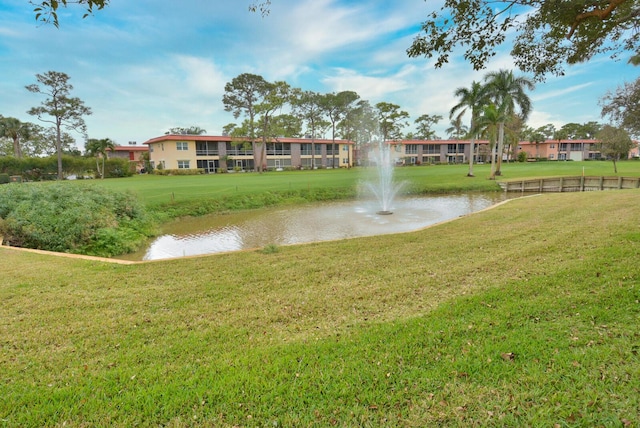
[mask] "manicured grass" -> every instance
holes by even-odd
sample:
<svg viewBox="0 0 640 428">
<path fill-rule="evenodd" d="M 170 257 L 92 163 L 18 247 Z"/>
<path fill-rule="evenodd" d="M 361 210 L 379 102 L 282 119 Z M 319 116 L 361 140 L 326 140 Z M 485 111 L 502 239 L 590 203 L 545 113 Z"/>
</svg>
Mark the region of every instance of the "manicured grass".
<svg viewBox="0 0 640 428">
<path fill-rule="evenodd" d="M 347 197 L 352 197 L 359 183 L 374 171 L 363 168 L 352 168 L 354 169 L 270 172 L 262 174 L 250 173 L 218 174 L 198 176 L 162 176 L 144 175 L 121 179 L 95 180 L 99 184 L 117 190 L 133 190 L 146 203 L 151 207 L 165 207 L 192 201 L 200 202 L 230 198 L 240 199 L 253 197 L 258 194 L 296 192 L 321 192 L 330 189 L 335 191 L 331 198 L 342 194 Z M 410 183 L 406 190 L 416 193 L 433 192 L 480 191 L 497 191 L 500 187 L 493 181 L 488 180 L 490 165 L 474 165 L 475 178 L 466 177 L 469 165 L 453 165 L 401 167 L 395 169 L 396 178 Z M 538 163 L 513 163 L 503 164 L 501 180 L 522 179 L 537 177 L 564 176 L 589 175 L 614 176 L 612 162 L 540 162 Z M 619 162 L 618 176 L 640 176 L 640 161 Z"/>
<path fill-rule="evenodd" d="M 267 252 L 253 251 L 126 266 L 0 249 L 2 276 L 0 287 L 0 420 L 3 426 L 400 426 L 417 427 L 432 426 L 638 426 L 640 422 L 640 278 L 637 267 L 640 250 L 640 190 L 538 195 L 511 201 L 496 208 L 417 232 L 286 247 Z M 438 172 L 438 167 L 413 169 Z"/>
</svg>

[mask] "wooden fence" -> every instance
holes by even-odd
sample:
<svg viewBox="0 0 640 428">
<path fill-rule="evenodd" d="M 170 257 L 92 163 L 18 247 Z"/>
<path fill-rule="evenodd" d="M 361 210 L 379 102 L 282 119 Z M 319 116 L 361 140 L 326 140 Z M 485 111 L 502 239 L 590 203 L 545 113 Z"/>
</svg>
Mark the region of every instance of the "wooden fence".
<svg viewBox="0 0 640 428">
<path fill-rule="evenodd" d="M 499 182 L 500 186 L 507 192 L 535 192 L 539 193 L 548 192 L 569 192 L 590 191 L 640 188 L 640 177 L 615 177 L 593 176 L 578 176 L 574 177 L 564 177 L 533 179 L 517 181 Z"/>
</svg>

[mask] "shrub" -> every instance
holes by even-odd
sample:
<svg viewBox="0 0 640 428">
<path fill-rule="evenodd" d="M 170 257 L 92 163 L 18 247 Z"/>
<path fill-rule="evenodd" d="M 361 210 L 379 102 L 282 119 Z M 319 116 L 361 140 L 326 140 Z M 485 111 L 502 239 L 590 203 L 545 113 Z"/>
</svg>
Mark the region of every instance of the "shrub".
<svg viewBox="0 0 640 428">
<path fill-rule="evenodd" d="M 520 162 L 526 162 L 527 160 L 528 155 L 527 152 L 523 151 L 519 151 L 517 155 L 517 161 Z"/>
<path fill-rule="evenodd" d="M 154 227 L 151 219 L 132 194 L 112 191 L 99 187 L 76 183 L 9 185 L 0 188 L 0 217 L 4 220 L 0 225 L 0 232 L 11 245 L 29 248 L 103 256 L 111 256 L 133 251 L 142 244 L 146 237 L 152 235 Z"/>
<path fill-rule="evenodd" d="M 204 174 L 204 169 L 201 168 L 197 169 L 157 169 L 153 171 L 154 174 L 159 175 L 167 176 L 174 175 L 197 175 Z"/>
<path fill-rule="evenodd" d="M 10 182 L 10 177 L 8 174 L 0 173 L 0 184 L 5 184 Z"/>
</svg>

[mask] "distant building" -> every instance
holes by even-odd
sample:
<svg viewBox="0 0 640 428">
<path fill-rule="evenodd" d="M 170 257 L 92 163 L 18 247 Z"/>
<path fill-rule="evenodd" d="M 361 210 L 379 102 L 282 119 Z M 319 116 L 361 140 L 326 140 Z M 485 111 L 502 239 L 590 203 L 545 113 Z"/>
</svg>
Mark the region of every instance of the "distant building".
<svg viewBox="0 0 640 428">
<path fill-rule="evenodd" d="M 131 163 L 135 164 L 136 171 L 139 172 L 145 166 L 143 154 L 148 152 L 148 147 L 140 145 L 140 147 L 134 143 L 130 142 L 129 145 L 123 146 L 116 146 L 114 150 L 109 151 L 109 158 L 121 158 L 128 159 Z"/>
<path fill-rule="evenodd" d="M 406 165 L 436 163 L 465 163 L 469 161 L 470 153 L 470 140 L 401 140 L 387 143 L 395 148 L 392 153 L 396 163 Z M 596 160 L 601 158 L 597 140 L 579 139 L 575 140 L 549 140 L 539 143 L 524 141 L 509 145 L 505 144 L 503 159 L 516 159 L 519 152 L 525 151 L 528 160 L 542 159 L 555 160 Z M 475 140 L 474 149 L 474 162 L 490 162 L 490 155 L 489 140 Z M 639 147 L 637 142 L 627 157 L 632 158 L 640 156 Z"/>
</svg>

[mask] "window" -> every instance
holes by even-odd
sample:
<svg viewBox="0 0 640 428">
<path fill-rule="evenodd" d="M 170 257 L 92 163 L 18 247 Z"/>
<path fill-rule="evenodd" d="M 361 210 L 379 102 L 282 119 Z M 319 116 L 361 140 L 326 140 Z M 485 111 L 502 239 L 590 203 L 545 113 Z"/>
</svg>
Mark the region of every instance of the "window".
<svg viewBox="0 0 640 428">
<path fill-rule="evenodd" d="M 423 145 L 423 153 L 426 154 L 440 154 L 440 145 L 438 144 L 434 145 L 430 144 L 431 145 Z"/>
<path fill-rule="evenodd" d="M 226 146 L 226 154 L 232 156 L 252 155 L 253 151 L 251 148 L 251 144 L 247 143 L 236 143 L 236 144 L 227 141 Z"/>
<path fill-rule="evenodd" d="M 550 149 L 555 149 L 555 144 L 550 144 Z"/>
<path fill-rule="evenodd" d="M 178 165 L 178 169 L 189 169 L 190 167 L 190 161 L 188 160 L 179 160 L 177 161 Z"/>
<path fill-rule="evenodd" d="M 311 155 L 312 153 L 312 144 L 308 143 L 303 143 L 299 146 L 301 146 L 301 155 Z"/>
<path fill-rule="evenodd" d="M 267 143 L 266 147 L 267 155 L 291 155 L 291 145 L 288 143 L 281 143 Z"/>
<path fill-rule="evenodd" d="M 188 142 L 176 142 L 176 147 L 178 151 L 187 151 L 188 149 Z"/>
<path fill-rule="evenodd" d="M 219 154 L 218 147 L 218 143 L 210 141 L 204 141 L 200 142 L 196 142 L 196 156 L 215 156 Z"/>
<path fill-rule="evenodd" d="M 154 152 L 154 148 L 153 144 L 150 144 L 149 147 L 149 152 L 152 152 L 150 153 Z"/>
<path fill-rule="evenodd" d="M 571 143 L 570 146 L 570 150 L 573 151 L 582 151 L 583 149 L 583 144 L 581 143 Z"/>
<path fill-rule="evenodd" d="M 408 154 L 417 154 L 418 152 L 418 145 L 416 144 L 407 144 L 405 147 L 405 153 Z"/>
</svg>

